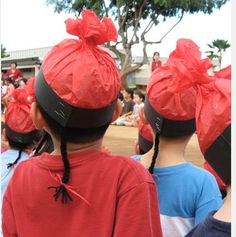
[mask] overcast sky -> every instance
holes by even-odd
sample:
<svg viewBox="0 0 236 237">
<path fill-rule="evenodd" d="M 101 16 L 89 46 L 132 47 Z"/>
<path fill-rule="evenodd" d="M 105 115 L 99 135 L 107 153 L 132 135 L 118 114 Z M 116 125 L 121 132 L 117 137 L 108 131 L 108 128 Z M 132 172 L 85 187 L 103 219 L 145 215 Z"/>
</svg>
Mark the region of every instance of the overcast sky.
<svg viewBox="0 0 236 237">
<path fill-rule="evenodd" d="M 59 14 L 54 13 L 52 6 L 46 6 L 46 0 L 1 0 L 1 43 L 6 47 L 7 51 L 19 50 L 32 48 L 52 46 L 66 38 L 72 37 L 65 32 L 64 20 L 70 17 L 74 17 L 73 13 L 71 15 L 63 13 Z M 184 18 L 178 26 L 164 39 L 162 43 L 154 46 L 149 46 L 148 51 L 149 56 L 152 56 L 152 51 L 159 51 L 162 57 L 167 57 L 171 51 L 175 49 L 176 40 L 180 38 L 189 38 L 195 41 L 196 44 L 200 46 L 201 51 L 204 52 L 209 48 L 205 45 L 216 39 L 223 39 L 228 40 L 231 44 L 231 2 L 229 2 L 219 10 L 214 10 L 214 13 L 210 15 L 199 14 L 191 15 L 185 15 Z M 164 33 L 177 21 L 174 17 L 161 24 L 151 31 L 149 40 L 159 40 Z M 226 66 L 231 63 L 231 49 L 228 49 L 223 56 L 223 66 Z M 134 55 L 141 55 L 140 46 L 136 46 L 134 50 Z"/>
</svg>

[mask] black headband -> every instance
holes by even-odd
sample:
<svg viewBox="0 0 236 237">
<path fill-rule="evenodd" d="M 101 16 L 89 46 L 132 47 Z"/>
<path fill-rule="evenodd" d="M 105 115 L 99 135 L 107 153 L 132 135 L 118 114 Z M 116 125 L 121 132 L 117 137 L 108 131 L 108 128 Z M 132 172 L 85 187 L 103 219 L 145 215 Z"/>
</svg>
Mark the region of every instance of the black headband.
<svg viewBox="0 0 236 237">
<path fill-rule="evenodd" d="M 153 142 L 146 139 L 140 134 L 139 133 L 138 142 L 139 146 L 140 150 L 141 150 L 145 153 L 149 151 L 152 147 L 153 146 Z"/>
<path fill-rule="evenodd" d="M 31 144 L 38 134 L 38 130 L 33 130 L 32 132 L 24 133 L 20 133 L 13 131 L 10 127 L 5 124 L 6 128 L 6 133 L 7 137 L 8 137 L 14 142 L 24 144 Z"/>
<path fill-rule="evenodd" d="M 111 122 L 112 117 L 116 103 L 116 99 L 107 106 L 99 109 L 87 109 L 75 107 L 69 104 L 63 100 L 53 91 L 44 78 L 42 71 L 40 70 L 37 77 L 35 84 L 35 93 L 36 99 L 39 104 L 45 111 L 49 116 L 57 122 L 63 127 L 80 128 L 95 128 L 100 127 Z"/>
<path fill-rule="evenodd" d="M 231 184 L 231 123 L 218 137 L 214 142 L 206 151 L 204 155 L 204 157 L 207 161 L 212 167 L 223 181 L 227 185 Z"/>
<path fill-rule="evenodd" d="M 195 119 L 187 120 L 170 120 L 162 117 L 159 113 L 154 110 L 152 106 L 148 100 L 148 98 L 145 99 L 145 104 L 144 109 L 145 115 L 155 133 L 157 133 L 163 136 L 172 137 L 178 137 L 187 135 L 191 134 L 196 130 L 195 123 Z"/>
</svg>

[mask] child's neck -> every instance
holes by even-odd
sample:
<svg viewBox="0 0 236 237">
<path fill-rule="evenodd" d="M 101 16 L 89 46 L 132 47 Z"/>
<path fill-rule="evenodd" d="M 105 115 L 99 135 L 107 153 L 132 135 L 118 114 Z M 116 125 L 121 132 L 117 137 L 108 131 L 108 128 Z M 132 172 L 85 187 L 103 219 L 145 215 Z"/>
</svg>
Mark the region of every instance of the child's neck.
<svg viewBox="0 0 236 237">
<path fill-rule="evenodd" d="M 155 164 L 155 167 L 159 167 L 172 166 L 184 163 L 186 163 L 184 156 L 185 145 L 181 146 L 172 144 L 165 145 L 167 144 L 161 144 L 161 142 L 160 141 L 158 157 Z M 154 153 L 154 144 L 152 148 L 152 149 L 141 157 L 141 162 L 146 168 L 150 167 L 151 161 L 152 161 L 152 157 Z"/>
<path fill-rule="evenodd" d="M 227 192 L 227 195 L 221 208 L 215 213 L 214 218 L 225 222 L 231 222 L 231 188 L 229 188 Z"/>
<path fill-rule="evenodd" d="M 102 144 L 102 140 L 104 139 L 99 139 L 101 140 L 97 140 L 97 141 L 84 144 L 76 143 L 71 143 L 67 142 L 67 152 L 69 153 L 73 153 L 81 151 L 90 150 L 101 150 Z M 60 147 L 60 141 L 54 138 L 52 138 L 54 146 L 54 151 L 50 154 L 55 155 L 59 155 L 61 154 Z"/>
</svg>

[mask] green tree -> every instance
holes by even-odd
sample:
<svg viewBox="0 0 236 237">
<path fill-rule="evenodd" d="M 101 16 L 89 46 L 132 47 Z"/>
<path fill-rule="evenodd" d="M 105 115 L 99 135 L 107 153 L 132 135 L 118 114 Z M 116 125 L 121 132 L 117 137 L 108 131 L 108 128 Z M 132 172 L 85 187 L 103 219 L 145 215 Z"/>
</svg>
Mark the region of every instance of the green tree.
<svg viewBox="0 0 236 237">
<path fill-rule="evenodd" d="M 148 62 L 148 58 L 146 49 L 148 45 L 161 43 L 166 36 L 176 27 L 183 18 L 184 14 L 188 13 L 192 14 L 200 12 L 207 14 L 211 14 L 215 8 L 219 9 L 229 0 L 147 0 L 137 0 L 133 1 L 129 0 L 93 0 L 89 1 L 85 0 L 46 0 L 48 5 L 49 4 L 53 5 L 55 12 L 59 13 L 63 11 L 73 13 L 77 16 L 79 16 L 83 9 L 90 9 L 96 12 L 100 17 L 107 16 L 112 17 L 113 19 L 118 25 L 119 41 L 115 44 L 107 44 L 106 46 L 117 55 L 121 63 L 121 72 L 123 87 L 127 87 L 127 75 L 141 67 L 144 64 Z M 160 23 L 170 17 L 177 17 L 176 23 L 161 36 L 156 33 L 158 41 L 147 41 L 147 34 Z M 139 44 L 142 48 L 143 56 L 142 62 L 133 65 L 132 49 L 135 44 Z"/>
<path fill-rule="evenodd" d="M 10 55 L 6 53 L 6 49 L 1 43 L 1 58 L 7 57 Z"/>
<path fill-rule="evenodd" d="M 217 40 L 213 40 L 211 44 L 207 44 L 210 49 L 211 50 L 204 52 L 208 55 L 206 56 L 212 60 L 216 58 L 217 59 L 219 63 L 219 67 L 221 68 L 221 67 L 223 52 L 225 52 L 227 48 L 229 48 L 231 46 L 228 42 L 227 40 L 219 39 L 215 39 Z"/>
</svg>

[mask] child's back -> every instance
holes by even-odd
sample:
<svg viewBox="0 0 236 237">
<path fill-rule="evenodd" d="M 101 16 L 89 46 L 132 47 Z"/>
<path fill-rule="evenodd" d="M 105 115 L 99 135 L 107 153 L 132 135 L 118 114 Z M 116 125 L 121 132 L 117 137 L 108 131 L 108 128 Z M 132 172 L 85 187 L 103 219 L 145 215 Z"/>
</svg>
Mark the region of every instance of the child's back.
<svg viewBox="0 0 236 237">
<path fill-rule="evenodd" d="M 14 188 L 9 188 L 4 208 L 8 221 L 7 230 L 13 233 L 17 232 L 19 236 L 78 236 L 78 234 L 84 237 L 89 236 L 158 236 L 158 231 L 160 231 L 159 220 L 157 213 L 155 185 L 150 175 L 137 163 L 128 158 L 116 156 L 112 156 L 105 154 L 98 150 L 89 150 L 68 155 L 71 167 L 71 179 L 69 190 L 77 192 L 79 194 L 72 194 L 73 201 L 66 205 L 54 201 L 52 197 L 54 190 L 48 191 L 46 186 L 56 186 L 58 182 L 58 176 L 56 174 L 63 172 L 63 165 L 61 161 L 61 156 L 51 155 L 45 153 L 40 156 L 21 163 L 16 169 L 12 185 Z M 14 214 L 10 212 L 11 206 L 14 206 Z M 16 226 L 12 225 L 15 222 L 12 220 L 17 220 Z M 156 235 L 151 234 L 150 225 L 152 230 Z M 26 216 L 21 214 L 26 212 Z"/>
<path fill-rule="evenodd" d="M 167 65 L 159 68 L 154 71 L 149 81 L 147 89 L 147 96 L 144 109 L 146 117 L 152 128 L 155 135 L 154 145 L 153 149 L 141 157 L 141 163 L 153 174 L 158 190 L 163 236 L 168 237 L 181 237 L 188 233 L 192 228 L 204 219 L 210 211 L 216 210 L 221 206 L 222 202 L 221 195 L 214 177 L 208 172 L 185 161 L 185 149 L 192 135 L 195 131 L 195 118 L 196 92 L 193 87 L 177 92 L 172 89 L 176 87 L 177 82 L 188 76 L 187 65 L 193 70 L 195 66 L 204 70 L 208 67 L 201 62 L 201 55 L 196 45 L 189 40 L 178 40 L 176 50 L 171 53 Z M 190 58 L 194 61 L 192 66 Z M 178 57 L 182 59 L 177 61 Z M 185 75 L 181 75 L 184 71 Z"/>
<path fill-rule="evenodd" d="M 143 167 L 128 158 L 109 155 L 101 151 L 103 137 L 110 123 L 120 115 L 120 108 L 117 99 L 121 82 L 119 73 L 114 61 L 109 54 L 97 46 L 112 40 L 116 42 L 117 32 L 114 25 L 109 18 L 105 18 L 101 21 L 93 12 L 87 10 L 82 12 L 82 19 L 70 19 L 66 20 L 67 32 L 79 36 L 80 40 L 71 39 L 62 41 L 52 49 L 45 59 L 35 82 L 35 96 L 36 100 L 31 107 L 31 115 L 36 126 L 43 129 L 52 137 L 54 151 L 50 154 L 45 153 L 21 163 L 16 169 L 5 195 L 3 202 L 3 231 L 6 236 L 42 237 L 53 236 L 69 237 L 80 236 L 87 237 L 138 236 L 162 237 L 162 232 L 160 226 L 160 218 L 155 183 Z"/>
</svg>

